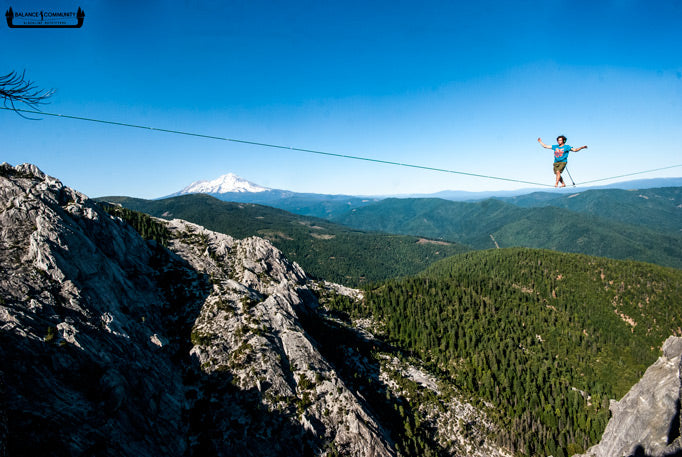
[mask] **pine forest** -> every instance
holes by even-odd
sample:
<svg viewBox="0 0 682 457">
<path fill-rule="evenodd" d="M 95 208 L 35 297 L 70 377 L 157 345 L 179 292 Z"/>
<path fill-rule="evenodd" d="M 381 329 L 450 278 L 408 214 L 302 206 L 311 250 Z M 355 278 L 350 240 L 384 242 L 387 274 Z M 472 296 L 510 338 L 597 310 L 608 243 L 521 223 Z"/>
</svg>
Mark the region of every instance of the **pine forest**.
<svg viewBox="0 0 682 457">
<path fill-rule="evenodd" d="M 440 261 L 418 276 L 400 280 L 392 280 L 366 287 L 364 301 L 339 300 L 328 305 L 352 317 L 372 317 L 377 324 L 377 332 L 388 341 L 425 364 L 445 382 L 454 385 L 488 411 L 501 430 L 495 441 L 521 455 L 569 456 L 582 451 L 599 440 L 609 417 L 609 399 L 620 399 L 658 356 L 661 343 L 670 335 L 682 336 L 682 271 L 648 264 L 521 248 L 465 253 Z"/>
</svg>

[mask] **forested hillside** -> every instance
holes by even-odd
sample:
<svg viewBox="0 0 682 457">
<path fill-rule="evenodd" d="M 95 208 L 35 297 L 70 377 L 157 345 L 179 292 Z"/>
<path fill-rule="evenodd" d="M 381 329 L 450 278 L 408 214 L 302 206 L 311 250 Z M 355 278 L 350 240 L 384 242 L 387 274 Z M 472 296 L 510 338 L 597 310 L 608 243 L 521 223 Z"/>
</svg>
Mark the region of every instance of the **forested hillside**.
<svg viewBox="0 0 682 457">
<path fill-rule="evenodd" d="M 678 230 L 653 229 L 649 227 L 657 224 L 655 220 L 644 226 L 607 218 L 609 210 L 595 210 L 596 215 L 587 212 L 581 213 L 551 206 L 524 208 L 498 200 L 491 199 L 473 203 L 455 202 L 438 199 L 387 199 L 380 202 L 353 210 L 342 217 L 333 218 L 335 222 L 359 229 L 422 236 L 465 244 L 476 249 L 523 246 L 623 259 L 643 261 L 682 269 L 682 233 Z M 674 225 L 678 213 L 672 212 L 671 218 L 658 217 L 669 225 Z"/>
<path fill-rule="evenodd" d="M 282 190 L 269 190 L 261 192 L 246 192 L 204 193 L 223 201 L 242 203 L 252 203 L 276 208 L 299 215 L 329 219 L 335 215 L 342 214 L 353 208 L 365 206 L 381 199 L 372 197 L 359 197 L 355 196 L 300 193 Z M 169 195 L 173 197 L 178 195 Z"/>
<path fill-rule="evenodd" d="M 430 365 L 447 383 L 452 383 L 485 403 L 504 432 L 497 438 L 500 443 L 526 455 L 570 456 L 597 442 L 609 417 L 609 399 L 618 399 L 641 377 L 646 367 L 657 358 L 660 345 L 669 335 L 682 335 L 682 271 L 648 264 L 529 249 L 501 249 L 462 254 L 439 262 L 417 277 L 389 281 L 366 290 L 365 300 L 362 304 L 348 302 L 337 304 L 337 309 L 358 317 L 374 317 L 386 338 Z"/>
<path fill-rule="evenodd" d="M 593 215 L 628 224 L 639 225 L 663 232 L 679 233 L 682 228 L 682 187 L 667 187 L 637 190 L 606 189 L 582 191 L 567 195 L 545 192 L 541 192 L 510 198 L 502 198 L 502 200 L 521 207 L 535 207 L 550 206 Z"/>
<path fill-rule="evenodd" d="M 201 225 L 209 229 L 240 238 L 259 236 L 268 239 L 290 259 L 297 262 L 310 274 L 327 280 L 355 286 L 368 281 L 375 281 L 417 273 L 436 261 L 468 249 L 455 243 L 435 241 L 411 236 L 367 233 L 314 218 L 295 215 L 281 210 L 254 204 L 224 202 L 206 195 L 194 194 L 159 200 L 147 200 L 122 197 L 106 197 L 98 200 L 119 204 L 129 209 L 168 219 L 179 218 Z"/>
</svg>

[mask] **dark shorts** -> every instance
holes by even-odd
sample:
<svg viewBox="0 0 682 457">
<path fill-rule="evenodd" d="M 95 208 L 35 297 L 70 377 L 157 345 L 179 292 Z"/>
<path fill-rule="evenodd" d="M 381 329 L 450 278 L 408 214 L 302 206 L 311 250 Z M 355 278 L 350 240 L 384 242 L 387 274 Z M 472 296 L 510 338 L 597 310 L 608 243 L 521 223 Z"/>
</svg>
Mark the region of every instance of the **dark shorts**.
<svg viewBox="0 0 682 457">
<path fill-rule="evenodd" d="M 554 173 L 558 172 L 561 173 L 565 168 L 567 164 L 567 162 L 563 161 L 565 162 L 554 162 L 553 167 Z"/>
</svg>

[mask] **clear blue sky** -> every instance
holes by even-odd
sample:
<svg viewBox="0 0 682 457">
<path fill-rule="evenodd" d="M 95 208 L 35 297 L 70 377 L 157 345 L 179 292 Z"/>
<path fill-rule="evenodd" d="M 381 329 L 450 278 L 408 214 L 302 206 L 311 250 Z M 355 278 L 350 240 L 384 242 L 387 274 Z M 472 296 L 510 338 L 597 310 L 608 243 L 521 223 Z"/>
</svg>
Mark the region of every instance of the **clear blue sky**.
<svg viewBox="0 0 682 457">
<path fill-rule="evenodd" d="M 42 87 L 57 89 L 45 111 L 255 141 L 552 184 L 551 152 L 538 146 L 537 137 L 551 145 L 563 133 L 571 146 L 589 145 L 589 149 L 570 154 L 569 165 L 574 180 L 580 182 L 682 163 L 678 137 L 682 128 L 682 3 L 678 1 L 448 1 L 230 1 L 2 1 L 3 9 L 85 10 L 85 22 L 81 29 L 11 29 L 0 25 L 0 75 L 18 69 Z M 193 182 L 232 172 L 260 185 L 303 192 L 359 194 L 426 193 L 449 189 L 473 191 L 511 189 L 526 185 L 307 154 L 50 117 L 30 122 L 9 111 L 0 111 L 1 159 L 14 165 L 28 161 L 90 196 L 119 195 L 154 198 L 174 192 Z M 637 177 L 682 176 L 682 167 Z"/>
</svg>

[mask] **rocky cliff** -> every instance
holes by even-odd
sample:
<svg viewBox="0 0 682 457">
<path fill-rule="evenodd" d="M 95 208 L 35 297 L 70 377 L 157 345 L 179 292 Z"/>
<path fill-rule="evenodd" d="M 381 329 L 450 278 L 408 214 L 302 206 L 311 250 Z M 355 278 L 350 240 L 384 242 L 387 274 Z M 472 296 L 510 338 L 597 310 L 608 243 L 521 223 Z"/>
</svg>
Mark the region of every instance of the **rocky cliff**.
<svg viewBox="0 0 682 457">
<path fill-rule="evenodd" d="M 162 242 L 146 240 L 124 220 L 31 165 L 10 166 L 0 165 L 0 456 L 56 455 L 133 456 L 280 456 L 317 455 L 390 456 L 405 453 L 427 440 L 447 455 L 508 456 L 487 438 L 494 432 L 482 412 L 439 391 L 439 386 L 417 367 L 405 365 L 387 351 L 379 357 L 383 363 L 371 362 L 357 348 L 380 352 L 382 344 L 366 332 L 327 316 L 319 304 L 324 297 L 359 294 L 339 286 L 310 280 L 298 265 L 290 262 L 268 242 L 257 237 L 238 240 L 180 220 L 168 222 L 143 219 L 164 234 Z M 412 415 L 404 413 L 417 402 Z"/>
<path fill-rule="evenodd" d="M 682 389 L 680 366 L 682 359 L 682 338 L 669 337 L 662 347 L 663 354 L 654 364 L 649 367 L 640 381 L 619 401 L 612 401 L 610 407 L 612 416 L 604 432 L 600 443 L 590 448 L 585 455 L 575 457 L 596 457 L 633 456 L 663 457 L 678 456 L 682 455 L 682 439 L 680 435 L 680 401 Z"/>
<path fill-rule="evenodd" d="M 2 230 L 0 325 L 3 401 L 3 444 L 8 455 L 35 455 L 48 448 L 51 455 L 304 455 L 336 449 L 351 455 L 382 456 L 395 455 L 383 429 L 319 354 L 296 317 L 315 303 L 304 272 L 263 239 L 253 238 L 239 241 L 178 220 L 168 224 L 170 250 L 144 240 L 126 223 L 109 215 L 92 201 L 31 166 L 2 166 L 0 195 L 0 219 Z"/>
</svg>

